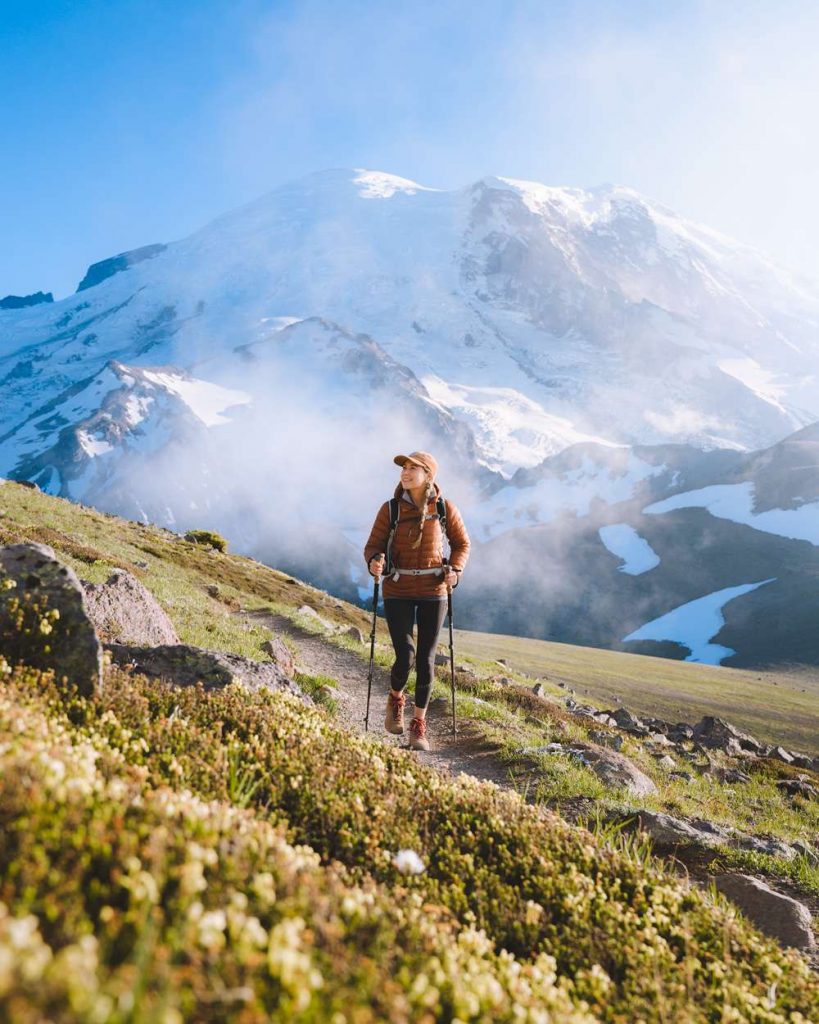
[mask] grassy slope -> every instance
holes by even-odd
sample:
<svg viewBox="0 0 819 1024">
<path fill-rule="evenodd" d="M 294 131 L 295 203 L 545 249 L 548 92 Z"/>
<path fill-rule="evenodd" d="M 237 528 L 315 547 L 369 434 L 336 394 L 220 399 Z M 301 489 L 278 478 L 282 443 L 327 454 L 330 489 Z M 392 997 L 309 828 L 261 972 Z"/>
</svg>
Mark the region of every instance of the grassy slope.
<svg viewBox="0 0 819 1024">
<path fill-rule="evenodd" d="M 541 949 L 554 953 L 561 975 L 575 983 L 564 1004 L 544 983 L 543 998 L 553 998 L 567 1021 L 583 997 L 607 1020 L 659 1019 L 671 1011 L 684 1020 L 717 1019 L 724 1006 L 741 1006 L 748 1019 L 780 1021 L 783 1006 L 815 1014 L 819 992 L 798 965 L 696 894 L 683 895 L 656 865 L 613 850 L 602 856 L 589 837 L 551 824 L 520 804 L 499 803 L 494 815 L 484 801 L 455 785 L 436 781 L 420 815 L 411 792 L 431 788 L 423 767 L 411 767 L 403 755 L 378 753 L 362 741 L 339 740 L 318 713 L 282 706 L 271 720 L 243 697 L 201 699 L 129 681 L 117 673 L 100 705 L 75 712 L 71 745 L 93 740 L 148 774 L 147 783 L 190 787 L 202 799 L 250 803 L 258 816 L 287 824 L 291 841 L 304 842 L 390 887 L 390 875 L 374 861 L 370 847 L 419 849 L 437 866 L 416 882 L 426 897 L 462 916 L 471 908 L 491 939 L 515 949 L 525 964 Z M 0 542 L 28 538 L 50 542 L 86 579 L 105 580 L 112 565 L 121 564 L 142 577 L 170 612 L 183 640 L 255 656 L 266 631 L 234 614 L 236 606 L 274 608 L 288 614 L 305 601 L 333 620 L 367 628 L 367 614 L 247 559 L 208 553 L 166 532 L 129 523 L 15 486 L 0 487 Z M 40 910 L 38 884 L 47 891 L 50 879 L 38 878 L 36 848 L 31 877 L 21 891 L 7 874 L 2 898 L 17 911 Z M 251 775 L 236 779 L 223 738 L 228 717 L 234 742 L 243 742 L 241 763 Z M 60 709 L 31 697 L 31 731 L 43 730 L 43 718 L 59 721 Z M 37 790 L 21 801 L 19 780 L 9 770 L 5 809 L 33 807 Z M 99 930 L 100 900 L 77 911 L 79 926 Z M 511 860 L 482 852 L 502 834 L 513 853 Z M 357 987 L 338 966 L 338 1006 Z M 69 811 L 54 805 L 54 793 L 39 794 L 50 820 Z M 785 969 L 772 1010 L 766 1011 L 764 994 Z M 371 1002 L 383 978 L 376 972 L 359 996 Z M 176 941 L 182 941 L 173 906 L 164 921 Z M 480 968 L 500 985 L 501 968 L 494 962 Z M 625 878 L 648 898 L 617 892 Z M 602 962 L 611 982 L 583 973 Z M 51 829 L 52 857 L 63 849 L 62 834 Z M 429 1019 L 446 1019 L 446 1003 L 439 998 Z M 399 923 L 418 942 L 417 920 Z M 493 710 L 510 714 L 507 690 Z M 386 770 L 392 809 L 382 806 Z M 219 599 L 208 597 L 205 587 L 218 580 Z M 285 780 L 301 774 L 303 784 L 292 791 Z M 658 965 L 642 978 L 644 957 Z M 146 741 L 145 754 L 131 742 L 138 734 Z M 330 957 L 343 966 L 345 955 L 340 947 Z M 494 648 L 491 653 L 513 660 L 511 651 Z M 254 737 L 267 733 L 265 754 Z M 559 906 L 579 908 L 561 919 Z M 42 925 L 55 949 L 61 941 Z M 360 800 L 351 811 L 350 796 L 357 792 Z M 112 992 L 123 979 L 111 975 Z M 0 919 L 0 953 L 5 931 Z"/>
</svg>

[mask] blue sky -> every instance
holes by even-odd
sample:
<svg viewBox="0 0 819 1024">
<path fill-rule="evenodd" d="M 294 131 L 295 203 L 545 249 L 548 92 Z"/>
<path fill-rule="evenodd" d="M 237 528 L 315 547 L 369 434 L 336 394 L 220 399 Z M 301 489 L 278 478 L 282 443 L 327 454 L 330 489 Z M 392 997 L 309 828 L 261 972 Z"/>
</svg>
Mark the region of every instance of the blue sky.
<svg viewBox="0 0 819 1024">
<path fill-rule="evenodd" d="M 488 173 L 582 187 L 610 181 L 630 186 L 683 214 L 760 248 L 784 265 L 819 279 L 819 130 L 815 113 L 819 96 L 819 6 L 811 0 L 748 0 L 736 5 L 718 0 L 637 0 L 389 2 L 218 0 L 0 0 L 0 95 L 4 96 L 0 141 L 0 296 L 50 289 L 58 299 L 72 293 L 89 263 L 137 246 L 182 237 L 224 212 L 311 170 L 339 166 L 383 169 L 437 187 L 460 187 Z"/>
</svg>

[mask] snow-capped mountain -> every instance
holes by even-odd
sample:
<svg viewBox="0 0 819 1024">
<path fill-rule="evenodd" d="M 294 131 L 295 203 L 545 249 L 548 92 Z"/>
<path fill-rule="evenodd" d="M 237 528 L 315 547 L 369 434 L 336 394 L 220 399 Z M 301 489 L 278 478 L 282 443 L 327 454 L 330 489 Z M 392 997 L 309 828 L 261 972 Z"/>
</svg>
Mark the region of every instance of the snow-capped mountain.
<svg viewBox="0 0 819 1024">
<path fill-rule="evenodd" d="M 490 177 L 448 192 L 375 171 L 327 171 L 287 185 L 175 242 L 148 245 L 96 263 L 84 274 L 77 294 L 55 302 L 0 309 L 0 475 L 35 480 L 45 489 L 105 508 L 179 527 L 210 525 L 228 534 L 236 545 L 341 590 L 362 584 L 360 550 L 377 506 L 395 485 L 391 455 L 420 447 L 439 456 L 441 483 L 463 509 L 475 540 L 488 551 L 528 528 L 531 542 L 567 518 L 606 526 L 603 510 L 643 501 L 646 523 L 698 507 L 709 519 L 764 534 L 762 515 L 812 504 L 781 450 L 772 469 L 747 453 L 773 447 L 819 418 L 819 286 L 783 272 L 762 254 L 683 218 L 627 188 L 607 185 L 585 190 Z M 718 519 L 726 501 L 746 517 Z M 602 534 L 627 545 L 628 532 Z"/>
</svg>

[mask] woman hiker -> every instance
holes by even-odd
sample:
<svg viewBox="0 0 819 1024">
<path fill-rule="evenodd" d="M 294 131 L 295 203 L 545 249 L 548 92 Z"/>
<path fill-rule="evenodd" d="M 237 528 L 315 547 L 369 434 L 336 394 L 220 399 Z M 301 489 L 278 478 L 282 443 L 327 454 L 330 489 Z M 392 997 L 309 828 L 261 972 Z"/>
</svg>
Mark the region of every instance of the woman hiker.
<svg viewBox="0 0 819 1024">
<path fill-rule="evenodd" d="M 437 510 L 440 489 L 435 481 L 438 465 L 433 455 L 423 452 L 413 452 L 409 456 L 397 455 L 393 461 L 402 467 L 400 481 L 394 493 L 398 503 L 398 518 L 390 550 L 390 574 L 382 581 L 385 615 L 396 656 L 391 672 L 391 689 L 388 697 L 385 726 L 389 733 L 400 734 L 404 731 L 405 689 L 411 668 L 416 667 L 415 709 L 410 725 L 410 744 L 413 749 L 429 750 L 425 718 L 431 692 L 437 643 L 447 610 L 447 590 L 457 585 L 468 558 L 470 541 L 460 513 L 453 503 L 445 498 L 446 532 L 450 547 L 450 564 L 444 564 L 442 532 Z M 369 572 L 374 577 L 382 574 L 390 531 L 390 501 L 380 507 L 364 550 Z M 413 625 L 417 614 L 417 656 L 413 636 Z"/>
</svg>

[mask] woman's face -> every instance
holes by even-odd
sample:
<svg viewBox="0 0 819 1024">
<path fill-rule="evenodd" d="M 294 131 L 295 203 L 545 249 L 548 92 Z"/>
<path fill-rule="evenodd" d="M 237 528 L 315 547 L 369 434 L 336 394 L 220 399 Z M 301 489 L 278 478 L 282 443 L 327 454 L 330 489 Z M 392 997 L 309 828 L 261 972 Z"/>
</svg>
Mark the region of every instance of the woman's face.
<svg viewBox="0 0 819 1024">
<path fill-rule="evenodd" d="M 418 464 L 407 461 L 402 468 L 401 475 L 401 482 L 404 487 L 409 490 L 425 485 L 427 478 L 427 473 L 425 469 Z"/>
</svg>

